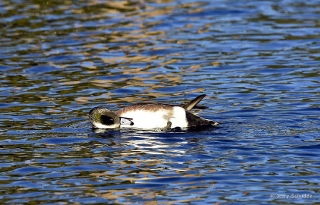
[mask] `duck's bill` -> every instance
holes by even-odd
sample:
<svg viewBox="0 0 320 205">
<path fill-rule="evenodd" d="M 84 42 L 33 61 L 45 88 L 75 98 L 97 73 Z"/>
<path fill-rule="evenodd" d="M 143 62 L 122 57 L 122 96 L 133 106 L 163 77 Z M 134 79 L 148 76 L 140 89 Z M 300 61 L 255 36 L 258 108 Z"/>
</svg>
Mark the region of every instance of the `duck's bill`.
<svg viewBox="0 0 320 205">
<path fill-rule="evenodd" d="M 120 125 L 130 125 L 130 126 L 134 125 L 133 120 L 132 118 L 120 117 Z"/>
</svg>

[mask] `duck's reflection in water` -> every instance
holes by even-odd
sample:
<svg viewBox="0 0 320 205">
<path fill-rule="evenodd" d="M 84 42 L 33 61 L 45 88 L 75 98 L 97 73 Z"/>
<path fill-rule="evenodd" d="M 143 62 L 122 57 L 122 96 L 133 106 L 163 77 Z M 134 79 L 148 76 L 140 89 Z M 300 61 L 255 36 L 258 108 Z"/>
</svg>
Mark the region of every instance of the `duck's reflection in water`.
<svg viewBox="0 0 320 205">
<path fill-rule="evenodd" d="M 90 174 L 96 180 L 105 181 L 106 186 L 97 188 L 100 190 L 93 190 L 95 195 L 104 198 L 112 199 L 118 202 L 134 199 L 147 199 L 152 201 L 159 197 L 170 196 L 172 191 L 177 189 L 186 190 L 186 194 L 193 188 L 210 191 L 213 187 L 215 182 L 207 180 L 199 168 L 200 165 L 189 152 L 195 148 L 189 143 L 194 144 L 193 138 L 188 137 L 189 133 L 183 132 L 171 132 L 173 133 L 161 132 L 124 130 L 118 131 L 110 131 L 95 130 L 95 136 L 104 138 L 109 141 L 108 146 L 121 149 L 110 149 L 114 151 L 109 155 L 113 158 L 109 162 L 105 171 L 101 172 L 94 172 Z M 193 195 L 189 193 L 185 196 L 187 200 L 193 199 Z M 215 172 L 214 168 L 211 172 Z M 154 190 L 150 192 L 150 188 Z"/>
</svg>

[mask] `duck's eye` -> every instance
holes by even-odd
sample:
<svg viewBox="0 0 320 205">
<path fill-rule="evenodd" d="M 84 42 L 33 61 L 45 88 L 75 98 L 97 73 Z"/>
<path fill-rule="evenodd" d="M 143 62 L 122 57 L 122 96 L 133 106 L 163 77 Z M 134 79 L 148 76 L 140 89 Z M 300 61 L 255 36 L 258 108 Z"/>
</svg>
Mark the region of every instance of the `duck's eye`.
<svg viewBox="0 0 320 205">
<path fill-rule="evenodd" d="M 114 124 L 114 119 L 108 116 L 101 116 L 101 118 L 100 119 L 102 124 L 106 125 L 110 125 Z"/>
</svg>

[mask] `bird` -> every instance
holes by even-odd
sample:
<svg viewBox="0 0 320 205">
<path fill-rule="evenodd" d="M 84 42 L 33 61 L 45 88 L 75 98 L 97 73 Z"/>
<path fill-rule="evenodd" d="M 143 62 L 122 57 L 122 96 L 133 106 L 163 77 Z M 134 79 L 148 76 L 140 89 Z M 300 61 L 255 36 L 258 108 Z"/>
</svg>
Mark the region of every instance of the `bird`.
<svg viewBox="0 0 320 205">
<path fill-rule="evenodd" d="M 197 104 L 207 95 L 203 94 L 196 97 L 196 98 L 185 104 L 177 105 L 172 105 L 161 103 L 138 103 L 128 106 L 116 111 L 112 111 L 101 106 L 92 108 L 89 113 L 89 119 L 92 125 L 92 128 L 105 129 L 112 129 L 129 128 L 147 130 L 159 129 L 162 130 L 170 130 L 174 128 L 191 129 L 205 127 L 213 127 L 218 125 L 220 123 L 207 119 L 203 118 L 194 114 L 189 111 L 195 108 L 203 108 L 206 106 L 197 106 Z"/>
</svg>

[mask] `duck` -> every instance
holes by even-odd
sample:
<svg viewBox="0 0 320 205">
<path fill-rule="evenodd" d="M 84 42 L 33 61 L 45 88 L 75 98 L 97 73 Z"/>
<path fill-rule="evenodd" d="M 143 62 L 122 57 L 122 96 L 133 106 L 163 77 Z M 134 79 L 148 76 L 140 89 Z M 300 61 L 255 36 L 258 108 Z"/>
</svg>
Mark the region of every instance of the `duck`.
<svg viewBox="0 0 320 205">
<path fill-rule="evenodd" d="M 202 109 L 207 107 L 203 106 L 198 106 L 198 103 L 207 95 L 203 94 L 196 97 L 196 98 L 185 104 L 179 105 L 172 105 L 161 103 L 138 103 L 128 106 L 116 111 L 112 111 L 104 107 L 95 107 L 89 111 L 89 119 L 94 129 L 110 129 L 129 128 L 147 130 L 159 129 L 162 130 L 170 130 L 174 128 L 187 129 L 206 127 L 213 127 L 218 125 L 220 123 L 207 119 L 206 119 L 192 113 L 191 109 L 198 108 Z"/>
</svg>

